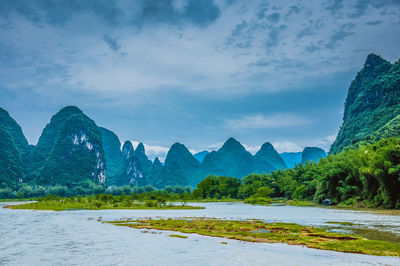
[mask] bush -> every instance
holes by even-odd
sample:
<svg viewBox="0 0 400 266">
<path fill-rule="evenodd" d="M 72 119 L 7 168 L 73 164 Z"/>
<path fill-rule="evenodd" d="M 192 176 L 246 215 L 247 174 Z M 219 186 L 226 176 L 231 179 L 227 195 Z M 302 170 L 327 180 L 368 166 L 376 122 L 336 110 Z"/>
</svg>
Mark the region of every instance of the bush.
<svg viewBox="0 0 400 266">
<path fill-rule="evenodd" d="M 155 200 L 148 200 L 145 202 L 145 206 L 148 207 L 157 207 L 158 205 L 157 201 Z"/>
<path fill-rule="evenodd" d="M 261 197 L 253 196 L 248 198 L 243 202 L 250 204 L 257 205 L 268 205 L 272 202 L 270 198 Z"/>
</svg>

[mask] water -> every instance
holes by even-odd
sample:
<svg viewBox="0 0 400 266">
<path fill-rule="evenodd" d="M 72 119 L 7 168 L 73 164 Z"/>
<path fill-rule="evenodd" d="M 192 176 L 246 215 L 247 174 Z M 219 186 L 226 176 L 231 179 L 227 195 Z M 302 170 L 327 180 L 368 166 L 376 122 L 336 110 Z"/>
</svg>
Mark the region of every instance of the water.
<svg viewBox="0 0 400 266">
<path fill-rule="evenodd" d="M 305 247 L 282 244 L 250 243 L 191 234 L 187 239 L 169 237 L 170 232 L 144 233 L 140 230 L 99 223 L 96 219 L 101 215 L 104 220 L 114 220 L 124 217 L 153 217 L 160 216 L 167 217 L 200 216 L 234 219 L 255 218 L 269 221 L 292 222 L 306 225 L 325 226 L 327 221 L 353 222 L 371 228 L 390 231 L 400 236 L 400 216 L 382 215 L 365 212 L 303 207 L 279 206 L 254 206 L 236 203 L 197 203 L 192 205 L 206 206 L 205 210 L 110 210 L 90 211 L 86 210 L 61 212 L 0 209 L 0 265 L 400 265 L 400 258 L 372 256 L 311 249 Z M 229 243 L 226 245 L 221 244 L 222 240 Z"/>
</svg>

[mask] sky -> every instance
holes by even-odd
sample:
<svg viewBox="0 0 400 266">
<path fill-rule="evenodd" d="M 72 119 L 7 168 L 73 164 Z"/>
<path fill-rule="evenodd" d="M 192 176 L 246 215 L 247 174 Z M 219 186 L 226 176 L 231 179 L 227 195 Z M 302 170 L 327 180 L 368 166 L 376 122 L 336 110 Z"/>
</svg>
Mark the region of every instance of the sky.
<svg viewBox="0 0 400 266">
<path fill-rule="evenodd" d="M 340 127 L 347 89 L 364 62 L 368 53 L 375 53 L 392 62 L 400 59 L 400 0 L 352 0 L 263 1 L 225 0 L 101 0 L 93 1 L 63 0 L 0 0 L 0 104 L 21 126 L 29 142 L 35 145 L 44 127 L 58 110 L 67 105 L 76 105 L 98 124 L 117 133 L 121 141 L 130 140 L 135 144 L 143 142 L 151 158 L 158 156 L 163 158 L 171 145 L 176 142 L 184 143 L 192 152 L 217 149 L 230 137 L 234 137 L 253 153 L 265 142 L 270 141 L 279 152 L 300 151 L 307 146 L 318 146 L 328 150 Z"/>
</svg>

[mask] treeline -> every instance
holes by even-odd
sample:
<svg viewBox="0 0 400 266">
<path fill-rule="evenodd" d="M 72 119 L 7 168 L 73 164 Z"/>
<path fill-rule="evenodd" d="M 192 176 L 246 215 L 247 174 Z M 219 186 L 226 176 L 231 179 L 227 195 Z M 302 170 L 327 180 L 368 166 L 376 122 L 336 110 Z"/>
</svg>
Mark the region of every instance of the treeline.
<svg viewBox="0 0 400 266">
<path fill-rule="evenodd" d="M 303 200 L 311 200 L 318 203 L 325 199 L 331 199 L 334 204 L 373 207 L 395 208 L 400 210 L 400 138 L 387 138 L 373 144 L 359 146 L 357 150 L 347 150 L 335 155 L 331 154 L 326 159 L 321 159 L 319 163 L 309 162 L 304 165 L 300 164 L 291 169 L 274 171 L 269 174 L 251 174 L 242 180 L 226 177 L 209 176 L 199 184 L 192 194 L 192 198 L 222 198 L 247 199 L 248 202 L 253 203 L 268 201 L 269 196 L 274 197 L 284 197 L 288 199 Z"/>
<path fill-rule="evenodd" d="M 71 187 L 59 185 L 53 186 L 34 186 L 26 184 L 21 184 L 18 190 L 13 191 L 9 188 L 0 189 L 0 199 L 11 199 L 34 198 L 41 198 L 50 195 L 64 197 L 105 194 L 117 196 L 124 195 L 141 195 L 145 198 L 153 198 L 161 196 L 170 199 L 180 198 L 180 195 L 185 194 L 188 198 L 191 192 L 191 187 L 175 186 L 167 186 L 161 190 L 157 189 L 150 185 L 142 187 L 135 186 L 107 187 L 104 185 L 95 183 L 89 180 L 78 183 Z"/>
</svg>

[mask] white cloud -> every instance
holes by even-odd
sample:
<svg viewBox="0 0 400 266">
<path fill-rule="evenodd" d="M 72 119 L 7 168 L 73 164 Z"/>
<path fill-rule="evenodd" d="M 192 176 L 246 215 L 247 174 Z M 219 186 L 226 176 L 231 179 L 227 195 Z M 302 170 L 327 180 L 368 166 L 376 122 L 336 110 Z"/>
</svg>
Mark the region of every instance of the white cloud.
<svg viewBox="0 0 400 266">
<path fill-rule="evenodd" d="M 326 151 L 329 151 L 330 147 L 335 140 L 337 136 L 337 132 L 336 134 L 331 135 L 321 138 L 316 141 L 314 145 L 323 149 Z"/>
<path fill-rule="evenodd" d="M 279 153 L 288 152 L 301 152 L 303 149 L 304 148 L 295 143 L 287 141 L 278 141 L 272 143 L 275 148 Z"/>
<path fill-rule="evenodd" d="M 244 116 L 240 118 L 236 119 L 230 119 L 226 120 L 226 126 L 232 129 L 253 129 L 274 128 L 287 127 L 300 126 L 309 124 L 313 121 L 305 117 L 297 115 L 286 113 L 280 113 L 282 114 L 267 115 L 269 116 L 261 115 L 254 115 Z"/>
<path fill-rule="evenodd" d="M 306 147 L 318 147 L 324 149 L 326 153 L 327 152 L 329 151 L 331 144 L 335 141 L 337 134 L 338 133 L 319 138 L 312 140 L 303 141 L 299 141 L 296 143 L 289 141 L 285 141 L 287 140 L 273 142 L 273 145 L 275 148 L 279 153 L 286 152 L 300 152 Z"/>
<path fill-rule="evenodd" d="M 213 150 L 217 150 L 222 147 L 222 145 L 225 143 L 223 142 L 218 142 L 210 145 L 208 145 L 207 149 Z"/>
<path fill-rule="evenodd" d="M 152 145 L 146 144 L 144 142 L 145 152 L 149 159 L 154 160 L 157 156 L 161 162 L 164 162 L 170 147 L 160 146 L 156 145 Z M 130 141 L 135 150 L 136 149 L 140 142 L 134 140 L 130 140 Z M 199 150 L 193 149 L 189 149 L 189 151 L 193 154 L 194 154 L 200 151 Z"/>
<path fill-rule="evenodd" d="M 253 155 L 259 151 L 261 147 L 260 145 L 254 146 L 249 146 L 245 144 L 242 144 L 248 152 L 249 151 L 252 155 L 253 153 Z"/>
<path fill-rule="evenodd" d="M 161 162 L 165 161 L 165 158 L 170 148 L 161 146 L 144 144 L 146 155 L 150 158 L 148 159 L 154 160 L 156 156 L 157 157 L 158 157 Z M 134 140 L 130 140 L 134 148 L 136 149 L 140 142 Z"/>
</svg>

